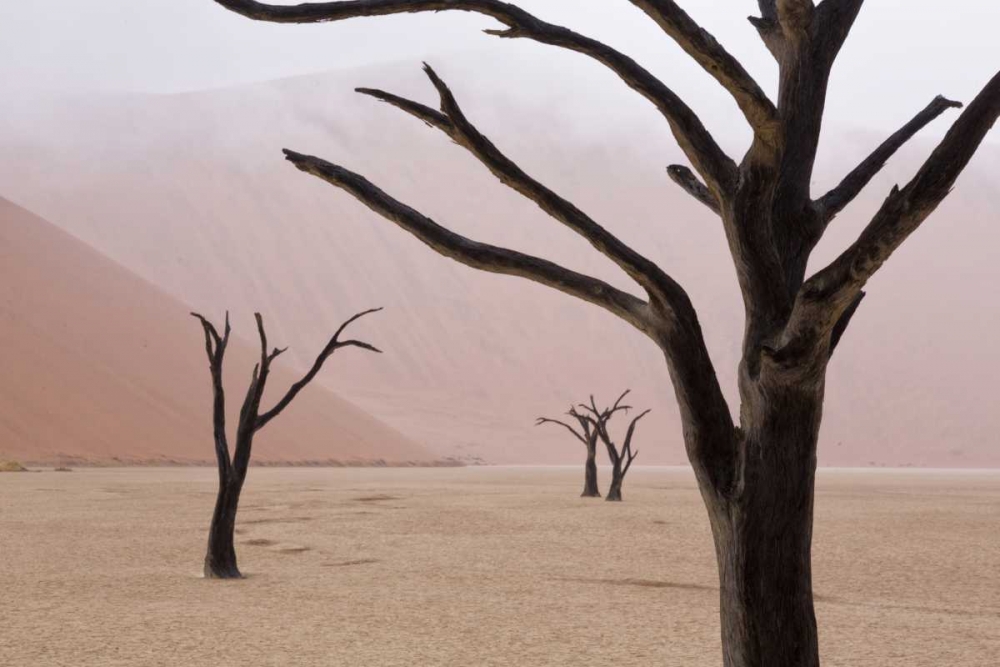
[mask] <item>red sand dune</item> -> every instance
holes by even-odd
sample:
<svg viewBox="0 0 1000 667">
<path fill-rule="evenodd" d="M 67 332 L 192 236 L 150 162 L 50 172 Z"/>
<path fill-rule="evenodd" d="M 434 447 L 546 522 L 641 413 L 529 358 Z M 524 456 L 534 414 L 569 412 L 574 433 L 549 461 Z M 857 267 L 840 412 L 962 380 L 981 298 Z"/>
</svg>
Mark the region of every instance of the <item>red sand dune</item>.
<svg viewBox="0 0 1000 667">
<path fill-rule="evenodd" d="M 63 227 L 180 299 L 208 311 L 259 308 L 273 316 L 275 338 L 290 343 L 300 365 L 348 311 L 379 304 L 388 309 L 370 331 L 387 352 L 382 358 L 351 356 L 322 378 L 327 385 L 441 455 L 477 455 L 494 462 L 576 462 L 578 445 L 560 430 L 532 427 L 535 416 L 556 414 L 593 391 L 606 399 L 631 386 L 636 405 L 655 408 L 637 437 L 645 464 L 685 462 L 677 415 L 663 359 L 651 342 L 601 310 L 520 280 L 478 273 L 443 259 L 332 187 L 298 172 L 282 160 L 281 147 L 316 154 L 362 172 L 391 193 L 462 233 L 542 255 L 631 289 L 636 289 L 592 248 L 494 180 L 479 163 L 432 128 L 350 91 L 357 85 L 379 86 L 432 103 L 433 96 L 417 65 L 377 67 L 176 96 L 129 96 L 81 101 L 70 110 L 38 110 L 28 119 L 0 121 L 0 180 L 7 195 Z M 985 145 L 945 205 L 878 275 L 831 368 L 820 461 L 827 465 L 1000 466 L 1000 412 L 995 409 L 1000 350 L 994 339 L 1000 320 L 996 303 L 1000 150 Z M 719 222 L 667 180 L 664 165 L 683 160 L 662 122 L 644 101 L 601 78 L 597 83 L 622 100 L 595 110 L 585 82 L 561 81 L 552 97 L 503 99 L 499 85 L 477 79 L 476 66 L 451 60 L 439 66 L 472 118 L 513 159 L 670 271 L 693 294 L 732 409 L 737 410 L 735 372 L 743 318 L 735 278 Z M 864 195 L 836 222 L 813 264 L 830 259 L 855 236 L 894 182 L 906 182 L 933 144 L 925 137 L 905 147 Z M 830 129 L 825 137 L 814 190 L 830 186 L 884 138 L 881 134 Z M 188 331 L 183 350 L 194 350 L 194 331 Z M 724 143 L 736 155 L 742 146 L 728 138 Z"/>
<path fill-rule="evenodd" d="M 0 384 L 0 458 L 49 463 L 192 462 L 213 460 L 208 372 L 200 328 L 181 303 L 52 225 L 5 200 L 0 200 L 0 347 L 3 351 L 3 380 Z M 412 441 L 318 385 L 309 388 L 259 437 L 254 457 L 258 462 L 378 459 L 401 462 L 430 459 L 427 453 Z M 243 340 L 233 340 L 227 358 L 230 409 L 236 411 L 258 351 Z M 296 378 L 276 365 L 269 399 Z M 250 312 L 238 311 L 233 329 L 254 335 Z M 378 322 L 358 324 L 358 334 L 378 341 Z M 332 357 L 325 372 L 336 374 L 340 354 L 348 356 L 350 349 Z"/>
</svg>

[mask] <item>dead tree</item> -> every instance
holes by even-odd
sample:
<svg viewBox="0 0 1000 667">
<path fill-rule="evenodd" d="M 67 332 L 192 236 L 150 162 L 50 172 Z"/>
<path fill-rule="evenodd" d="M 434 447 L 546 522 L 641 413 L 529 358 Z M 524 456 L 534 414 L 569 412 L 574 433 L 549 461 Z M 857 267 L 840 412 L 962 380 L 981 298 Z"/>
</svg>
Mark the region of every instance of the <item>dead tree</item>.
<svg viewBox="0 0 1000 667">
<path fill-rule="evenodd" d="M 598 421 L 585 414 L 579 412 L 572 406 L 566 414 L 574 418 L 580 424 L 580 431 L 561 421 L 547 418 L 538 418 L 535 425 L 540 425 L 548 423 L 560 425 L 568 430 L 585 445 L 587 454 L 585 466 L 585 484 L 581 497 L 602 497 L 599 490 L 596 457 L 597 447 L 599 436 L 597 425 Z M 606 423 L 617 411 L 627 411 L 631 407 L 619 405 L 629 391 L 626 391 L 618 400 L 614 406 L 603 413 L 598 413 L 598 419 Z"/>
<path fill-rule="evenodd" d="M 1000 113 L 1000 72 L 972 101 L 909 183 L 893 188 L 864 231 L 837 259 L 811 276 L 806 274 L 809 256 L 828 227 L 906 141 L 942 113 L 961 104 L 938 97 L 867 157 L 833 190 L 814 199 L 810 187 L 831 71 L 864 0 L 757 0 L 762 14 L 749 20 L 779 64 L 778 97 L 773 102 L 741 64 L 673 0 L 631 0 L 731 95 L 755 137 L 739 163 L 724 152 L 697 115 L 673 90 L 630 57 L 594 39 L 540 19 L 502 0 L 359 0 L 278 6 L 247 0 L 216 0 L 219 4 L 253 19 L 286 23 L 311 23 L 365 16 L 456 10 L 489 15 L 503 26 L 486 32 L 502 38 L 526 39 L 579 52 L 605 65 L 661 113 L 692 167 L 673 165 L 668 174 L 687 192 L 720 216 L 744 300 L 746 320 L 739 373 L 739 425 L 735 424 L 708 353 L 696 313 L 686 291 L 667 272 L 520 168 L 489 141 L 463 112 L 451 91 L 429 66 L 426 71 L 441 100 L 439 110 L 380 90 L 360 89 L 362 93 L 391 104 L 441 132 L 467 150 L 501 180 L 587 240 L 635 282 L 643 297 L 537 257 L 474 241 L 445 228 L 344 167 L 291 150 L 284 154 L 298 168 L 342 189 L 437 252 L 473 268 L 526 278 L 595 304 L 634 326 L 662 349 L 680 409 L 685 446 L 709 514 L 720 572 L 722 644 L 726 667 L 815 667 L 819 661 L 811 575 L 811 546 L 816 455 L 827 369 L 832 355 L 862 302 L 865 284 L 946 197 Z"/>
<path fill-rule="evenodd" d="M 200 321 L 204 331 L 206 352 L 209 360 L 213 391 L 213 433 L 219 477 L 218 493 L 210 527 L 207 551 L 204 563 L 205 578 L 240 578 L 234 544 L 235 521 L 240 497 L 250 462 L 252 445 L 256 433 L 284 410 L 305 386 L 314 379 L 327 359 L 337 350 L 346 347 L 356 347 L 375 352 L 381 351 L 371 345 L 357 340 L 340 340 L 341 335 L 348 325 L 365 315 L 382 310 L 378 308 L 359 313 L 342 324 L 333 337 L 323 349 L 310 369 L 302 378 L 291 386 L 285 394 L 271 409 L 261 413 L 260 406 L 272 362 L 288 348 L 269 350 L 263 320 L 258 312 L 255 316 L 261 347 L 261 356 L 253 371 L 248 389 L 240 410 L 234 450 L 231 457 L 226 430 L 226 404 L 223 383 L 223 362 L 231 331 L 228 312 L 226 316 L 224 330 L 221 336 L 214 325 L 199 313 L 191 314 Z"/>
<path fill-rule="evenodd" d="M 631 444 L 637 422 L 652 410 L 647 410 L 634 418 L 628 428 L 620 451 L 611 437 L 608 427 L 607 411 L 599 411 L 593 396 L 591 396 L 590 405 L 580 404 L 581 408 L 590 413 L 587 417 L 600 440 L 604 443 L 612 466 L 612 481 L 605 499 L 609 501 L 622 501 L 621 491 L 625 477 L 638 453 L 637 449 L 633 451 Z"/>
</svg>

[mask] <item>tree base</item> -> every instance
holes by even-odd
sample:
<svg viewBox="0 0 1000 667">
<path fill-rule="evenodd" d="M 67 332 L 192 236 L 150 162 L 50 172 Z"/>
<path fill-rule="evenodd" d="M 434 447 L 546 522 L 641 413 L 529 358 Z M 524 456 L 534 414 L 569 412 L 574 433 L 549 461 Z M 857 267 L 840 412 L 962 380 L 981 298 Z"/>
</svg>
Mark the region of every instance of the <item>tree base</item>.
<svg viewBox="0 0 1000 667">
<path fill-rule="evenodd" d="M 214 562 L 210 558 L 206 558 L 204 569 L 204 578 L 209 579 L 241 579 L 244 578 L 235 563 L 221 564 Z"/>
</svg>

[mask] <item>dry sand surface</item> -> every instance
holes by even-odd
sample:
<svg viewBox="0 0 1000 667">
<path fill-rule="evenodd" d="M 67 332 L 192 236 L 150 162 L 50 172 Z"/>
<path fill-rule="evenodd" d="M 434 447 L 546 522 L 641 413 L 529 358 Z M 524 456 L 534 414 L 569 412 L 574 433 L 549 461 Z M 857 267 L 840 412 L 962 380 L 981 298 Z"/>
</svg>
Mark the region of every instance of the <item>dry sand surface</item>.
<svg viewBox="0 0 1000 667">
<path fill-rule="evenodd" d="M 567 468 L 367 469 L 252 469 L 238 523 L 239 554 L 246 581 L 207 581 L 198 576 L 214 489 L 214 470 L 189 468 L 92 470 L 13 474 L 0 477 L 0 665 L 374 666 L 589 665 L 720 665 L 716 578 L 707 521 L 689 472 L 645 467 L 630 474 L 622 505 L 578 499 L 580 472 Z M 998 664 L 1000 642 L 1000 472 L 822 472 L 817 502 L 815 577 L 825 666 L 987 667 Z"/>
</svg>

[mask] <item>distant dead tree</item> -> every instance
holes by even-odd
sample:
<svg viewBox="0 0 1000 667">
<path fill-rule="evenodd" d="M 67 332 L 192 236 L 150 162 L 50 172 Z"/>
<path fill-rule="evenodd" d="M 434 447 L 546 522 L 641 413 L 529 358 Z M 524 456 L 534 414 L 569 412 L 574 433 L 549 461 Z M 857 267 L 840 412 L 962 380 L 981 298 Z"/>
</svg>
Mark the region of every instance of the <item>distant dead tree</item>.
<svg viewBox="0 0 1000 667">
<path fill-rule="evenodd" d="M 617 411 L 627 411 L 630 407 L 620 405 L 621 401 L 629 391 L 626 391 L 613 406 L 602 413 L 597 413 L 597 418 L 595 419 L 586 414 L 581 414 L 575 407 L 571 407 L 566 414 L 572 417 L 579 423 L 580 431 L 563 421 L 541 417 L 537 419 L 536 426 L 548 423 L 559 425 L 567 429 L 579 440 L 585 445 L 587 456 L 585 466 L 585 484 L 581 497 L 601 497 L 598 484 L 596 456 L 599 434 L 597 425 L 599 421 L 605 424 Z"/>
<path fill-rule="evenodd" d="M 632 419 L 620 450 L 611 437 L 608 428 L 608 419 L 604 417 L 608 411 L 599 411 L 593 396 L 591 396 L 590 405 L 579 406 L 590 413 L 587 418 L 591 423 L 599 438 L 605 445 L 612 467 L 612 481 L 605 499 L 609 501 L 622 501 L 622 496 L 621 492 L 624 479 L 638 453 L 637 449 L 633 450 L 631 444 L 635 429 L 638 422 L 652 410 L 647 410 Z"/>
<path fill-rule="evenodd" d="M 256 433 L 284 410 L 305 386 L 314 379 L 327 359 L 336 351 L 345 347 L 356 347 L 375 352 L 381 351 L 367 343 L 356 340 L 340 340 L 341 335 L 348 325 L 364 316 L 382 310 L 378 308 L 359 313 L 342 324 L 303 378 L 293 384 L 273 408 L 261 414 L 260 407 L 272 361 L 288 349 L 275 348 L 269 352 L 263 321 L 259 312 L 255 316 L 261 347 L 261 356 L 253 371 L 250 383 L 239 414 L 235 447 L 231 458 L 226 429 L 226 406 L 223 382 L 223 362 L 231 331 L 228 311 L 226 315 L 224 330 L 221 336 L 214 325 L 199 313 L 191 314 L 200 321 L 204 331 L 206 352 L 209 360 L 213 391 L 213 419 L 215 448 L 219 477 L 219 488 L 210 528 L 207 551 L 204 563 L 204 575 L 208 578 L 240 578 L 234 545 L 234 529 L 239 500 L 250 462 L 252 445 Z"/>
<path fill-rule="evenodd" d="M 662 81 L 629 56 L 594 39 L 541 19 L 503 0 L 356 0 L 279 6 L 250 0 L 215 0 L 222 6 L 256 20 L 286 23 L 317 23 L 354 17 L 453 10 L 483 14 L 503 24 L 487 33 L 503 38 L 521 38 L 578 52 L 606 66 L 661 113 L 693 169 L 679 164 L 668 168 L 669 177 L 721 219 L 744 302 L 745 327 L 738 381 L 741 402 L 738 427 L 718 381 L 694 307 L 686 291 L 666 271 L 524 171 L 485 136 L 465 114 L 445 82 L 428 66 L 425 70 L 440 99 L 440 110 L 379 90 L 363 88 L 358 91 L 395 106 L 441 132 L 468 151 L 502 181 L 588 241 L 635 282 L 645 298 L 535 256 L 471 240 L 452 231 L 397 200 L 360 175 L 319 158 L 287 150 L 285 157 L 301 170 L 338 187 L 441 254 L 476 269 L 526 278 L 599 306 L 632 325 L 662 350 L 679 407 L 684 441 L 711 521 L 719 572 L 723 660 L 726 667 L 816 667 L 820 661 L 810 573 L 816 455 L 828 363 L 863 300 L 867 282 L 946 197 L 1000 114 L 1000 72 L 973 99 L 909 184 L 894 188 L 859 237 L 832 262 L 809 277 L 809 256 L 837 215 L 850 204 L 896 151 L 928 123 L 959 104 L 939 96 L 876 149 L 830 191 L 814 199 L 811 189 L 831 71 L 865 0 L 758 0 L 761 15 L 749 20 L 779 65 L 778 96 L 773 102 L 749 72 L 673 0 L 631 0 L 730 94 L 753 132 L 753 143 L 739 163 L 727 155 L 692 108 Z"/>
</svg>

